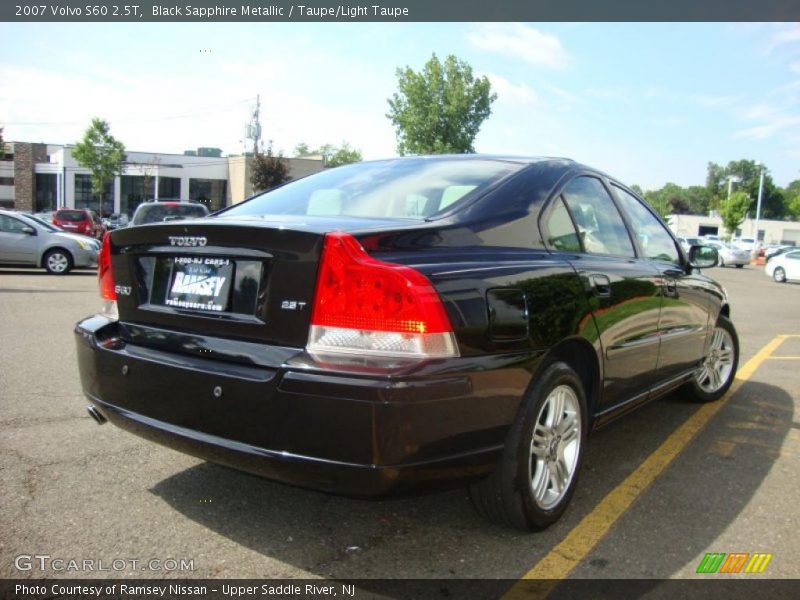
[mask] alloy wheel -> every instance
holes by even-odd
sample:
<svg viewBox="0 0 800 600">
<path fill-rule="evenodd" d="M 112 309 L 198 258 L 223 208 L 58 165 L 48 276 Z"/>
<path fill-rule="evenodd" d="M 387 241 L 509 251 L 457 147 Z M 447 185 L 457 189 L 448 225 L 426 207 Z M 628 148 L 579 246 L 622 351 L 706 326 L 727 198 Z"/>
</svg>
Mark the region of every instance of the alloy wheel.
<svg viewBox="0 0 800 600">
<path fill-rule="evenodd" d="M 569 385 L 560 385 L 552 390 L 543 404 L 536 421 L 531 441 L 529 467 L 530 485 L 535 502 L 541 508 L 546 510 L 556 506 L 566 493 L 575 474 L 580 453 L 581 435 L 581 415 L 579 402 L 575 392 Z"/>
<path fill-rule="evenodd" d="M 698 385 L 705 392 L 711 394 L 721 389 L 728 381 L 732 373 L 734 360 L 734 342 L 729 332 L 720 327 L 715 327 L 708 355 L 701 366 L 697 371 L 695 377 Z"/>
</svg>

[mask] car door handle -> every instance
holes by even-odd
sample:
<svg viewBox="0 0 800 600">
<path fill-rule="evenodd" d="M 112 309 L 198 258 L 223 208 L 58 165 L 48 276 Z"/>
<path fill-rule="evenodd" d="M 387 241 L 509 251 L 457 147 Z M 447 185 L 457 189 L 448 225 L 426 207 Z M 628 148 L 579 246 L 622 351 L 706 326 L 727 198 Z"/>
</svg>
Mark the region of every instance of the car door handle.
<svg viewBox="0 0 800 600">
<path fill-rule="evenodd" d="M 611 297 L 611 283 L 609 277 L 601 274 L 594 274 L 589 277 L 591 283 L 591 287 L 594 294 L 599 297 Z"/>
<path fill-rule="evenodd" d="M 674 298 L 678 298 L 677 283 L 673 280 L 667 279 L 664 284 L 665 286 L 665 296 Z"/>
</svg>

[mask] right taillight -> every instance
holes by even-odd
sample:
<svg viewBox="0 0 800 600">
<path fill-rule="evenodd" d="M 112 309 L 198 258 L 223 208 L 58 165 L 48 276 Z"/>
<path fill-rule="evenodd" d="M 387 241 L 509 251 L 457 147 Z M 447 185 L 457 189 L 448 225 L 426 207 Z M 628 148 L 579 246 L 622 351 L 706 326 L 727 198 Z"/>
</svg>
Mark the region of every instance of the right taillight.
<svg viewBox="0 0 800 600">
<path fill-rule="evenodd" d="M 349 234 L 338 232 L 326 234 L 318 276 L 307 349 L 311 354 L 320 355 L 345 354 L 349 355 L 421 358 L 458 356 L 457 346 L 450 322 L 438 293 L 423 274 L 407 266 L 376 260 L 367 254 L 359 242 Z"/>
<path fill-rule="evenodd" d="M 117 308 L 115 286 L 111 264 L 110 234 L 106 233 L 103 237 L 101 249 L 98 258 L 98 280 L 101 297 L 103 301 L 102 312 L 105 315 L 113 318 L 117 318 Z"/>
</svg>

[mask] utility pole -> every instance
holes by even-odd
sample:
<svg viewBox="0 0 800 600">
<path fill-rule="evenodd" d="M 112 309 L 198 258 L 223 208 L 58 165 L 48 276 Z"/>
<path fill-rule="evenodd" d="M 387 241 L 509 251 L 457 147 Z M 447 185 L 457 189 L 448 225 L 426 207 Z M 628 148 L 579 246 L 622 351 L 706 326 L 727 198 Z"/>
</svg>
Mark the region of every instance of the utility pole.
<svg viewBox="0 0 800 600">
<path fill-rule="evenodd" d="M 753 247 L 753 253 L 755 256 L 756 248 L 758 241 L 758 228 L 763 194 L 764 178 L 764 167 L 765 166 L 761 165 L 760 173 L 759 192 L 758 191 L 757 209 L 755 221 L 755 227 Z"/>
<path fill-rule="evenodd" d="M 250 122 L 246 126 L 246 133 L 245 138 L 253 140 L 253 156 L 255 156 L 258 152 L 261 134 L 261 127 L 259 119 L 260 117 L 260 95 L 257 95 L 256 102 L 256 106 L 252 114 Z"/>
</svg>

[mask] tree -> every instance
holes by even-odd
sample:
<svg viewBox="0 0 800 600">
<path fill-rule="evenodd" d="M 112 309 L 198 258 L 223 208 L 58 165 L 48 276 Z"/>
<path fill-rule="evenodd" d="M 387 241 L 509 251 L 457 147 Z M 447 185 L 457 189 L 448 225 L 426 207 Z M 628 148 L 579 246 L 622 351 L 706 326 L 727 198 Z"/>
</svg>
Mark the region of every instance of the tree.
<svg viewBox="0 0 800 600">
<path fill-rule="evenodd" d="M 746 192 L 738 191 L 732 193 L 729 199 L 722 202 L 720 209 L 720 214 L 724 227 L 731 236 L 742 223 L 751 207 L 752 201 Z"/>
<path fill-rule="evenodd" d="M 325 166 L 330 168 L 352 163 L 359 162 L 362 160 L 362 153 L 357 149 L 351 148 L 347 142 L 343 142 L 339 148 L 332 147 L 329 153 L 323 153 L 323 157 L 325 162 Z"/>
<path fill-rule="evenodd" d="M 98 118 L 93 118 L 83 137 L 74 147 L 72 154 L 78 163 L 91 171 L 92 191 L 102 197 L 109 183 L 113 181 L 115 177 L 122 174 L 126 157 L 124 145 L 110 134 L 110 129 L 107 122 Z"/>
<path fill-rule="evenodd" d="M 800 220 L 800 194 L 798 194 L 788 202 L 787 207 L 788 211 L 794 220 Z"/>
<path fill-rule="evenodd" d="M 485 75 L 476 79 L 469 64 L 450 54 L 442 64 L 434 53 L 421 72 L 417 73 L 408 66 L 404 69 L 397 69 L 398 91 L 388 101 L 390 110 L 387 116 L 395 126 L 398 142 L 398 152 L 402 155 L 408 154 L 469 153 L 474 152 L 474 141 L 482 124 L 491 115 L 491 105 L 497 97 Z"/>
<path fill-rule="evenodd" d="M 781 191 L 774 183 L 768 169 L 753 160 L 741 159 L 734 161 L 730 161 L 727 166 L 723 167 L 712 162 L 708 163 L 707 187 L 709 192 L 718 199 L 719 206 L 724 206 L 727 196 L 728 178 L 735 177 L 732 189 L 744 192 L 754 199 L 758 197 L 759 184 L 761 169 L 765 170 L 761 217 L 769 219 L 782 219 L 786 213 L 786 206 L 784 197 Z"/>
<path fill-rule="evenodd" d="M 5 146 L 3 136 L 3 129 L 4 128 L 0 127 L 0 160 L 5 154 Z"/>
<path fill-rule="evenodd" d="M 307 144 L 302 142 L 297 144 L 294 150 L 295 157 L 302 157 L 311 156 L 315 154 L 315 152 L 311 150 Z"/>
<path fill-rule="evenodd" d="M 273 154 L 273 145 L 270 139 L 267 148 L 266 153 L 259 152 L 254 155 L 250 180 L 254 188 L 254 192 L 266 191 L 283 184 L 289 179 L 289 168 L 285 161 L 281 151 L 277 156 Z"/>
<path fill-rule="evenodd" d="M 362 157 L 360 150 L 350 147 L 349 142 L 343 141 L 341 146 L 337 147 L 331 144 L 326 144 L 315 150 L 311 150 L 306 143 L 299 143 L 295 148 L 295 156 L 300 158 L 307 156 L 322 156 L 325 168 L 330 168 L 361 161 Z"/>
</svg>

